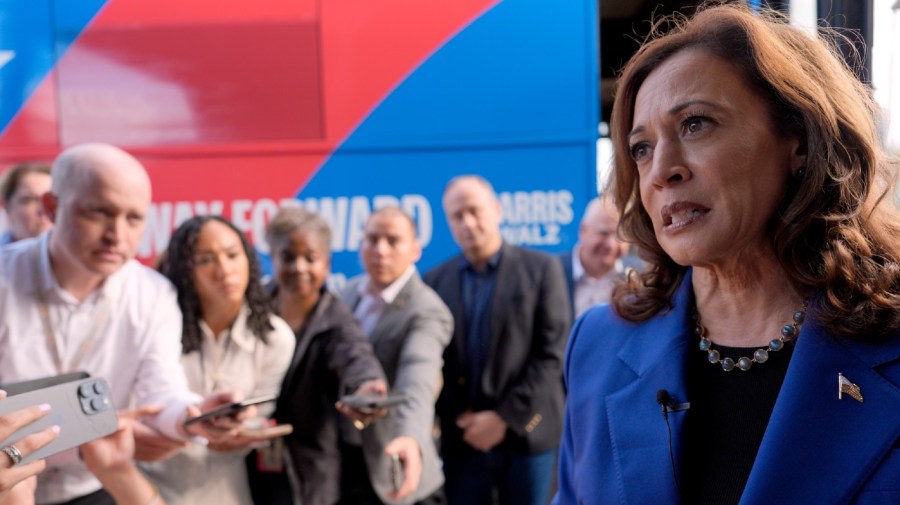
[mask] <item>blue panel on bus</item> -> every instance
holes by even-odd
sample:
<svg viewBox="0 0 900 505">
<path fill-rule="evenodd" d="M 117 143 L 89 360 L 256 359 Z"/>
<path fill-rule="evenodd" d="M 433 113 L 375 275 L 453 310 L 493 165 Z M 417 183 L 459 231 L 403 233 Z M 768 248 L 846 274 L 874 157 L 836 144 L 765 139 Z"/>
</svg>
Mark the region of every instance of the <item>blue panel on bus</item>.
<svg viewBox="0 0 900 505">
<path fill-rule="evenodd" d="M 596 194 L 597 81 L 596 6 L 592 0 L 556 3 L 551 7 L 537 0 L 505 0 L 481 16 L 431 56 L 390 94 L 331 156 L 298 197 L 305 206 L 322 214 L 334 228 L 333 271 L 350 277 L 361 271 L 357 253 L 362 237 L 362 225 L 372 209 L 392 202 L 414 214 L 425 249 L 419 268 L 425 271 L 456 250 L 439 202 L 446 182 L 455 174 L 478 173 L 494 184 L 504 208 L 502 231 L 509 242 L 552 251 L 571 247 L 577 239 L 577 222 L 587 201 Z"/>
<path fill-rule="evenodd" d="M 1 134 L 51 70 L 59 57 L 102 7 L 106 0 L 23 0 L 0 0 L 0 132 Z M 58 25 L 59 20 L 66 20 L 62 40 L 57 40 L 54 48 L 54 25 Z"/>
</svg>

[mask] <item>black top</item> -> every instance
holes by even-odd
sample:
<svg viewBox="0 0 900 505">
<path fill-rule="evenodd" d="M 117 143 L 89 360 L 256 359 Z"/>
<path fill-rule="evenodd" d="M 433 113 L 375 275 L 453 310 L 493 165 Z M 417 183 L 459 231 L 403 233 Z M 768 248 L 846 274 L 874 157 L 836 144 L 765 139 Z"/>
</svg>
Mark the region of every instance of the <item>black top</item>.
<svg viewBox="0 0 900 505">
<path fill-rule="evenodd" d="M 691 407 L 685 420 L 685 461 L 681 461 L 683 471 L 685 502 L 693 505 L 712 504 L 721 505 L 738 503 L 745 487 L 760 444 L 784 379 L 793 350 L 793 344 L 788 344 L 781 351 L 769 353 L 769 359 L 764 363 L 754 363 L 749 371 L 742 371 L 736 368 L 729 372 L 724 371 L 719 363 L 712 364 L 708 362 L 706 353 L 698 349 L 689 354 L 688 373 L 688 391 Z M 741 356 L 751 357 L 757 348 L 737 348 L 712 345 L 723 357 L 731 357 L 736 361 Z"/>
</svg>

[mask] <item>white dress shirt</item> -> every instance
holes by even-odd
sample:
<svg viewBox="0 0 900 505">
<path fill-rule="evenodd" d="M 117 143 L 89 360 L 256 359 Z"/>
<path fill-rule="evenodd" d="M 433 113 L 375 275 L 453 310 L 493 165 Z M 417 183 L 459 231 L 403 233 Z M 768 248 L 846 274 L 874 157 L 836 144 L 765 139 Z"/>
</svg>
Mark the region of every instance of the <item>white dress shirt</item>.
<svg viewBox="0 0 900 505">
<path fill-rule="evenodd" d="M 410 278 L 416 273 L 415 265 L 410 265 L 404 273 L 388 286 L 376 293 L 368 276 L 364 282 L 360 283 L 359 288 L 360 300 L 354 309 L 354 313 L 367 337 L 371 335 L 386 307 L 394 301 Z"/>
<path fill-rule="evenodd" d="M 280 318 L 271 314 L 270 321 L 274 329 L 267 333 L 268 344 L 264 344 L 247 326 L 249 308 L 244 304 L 232 327 L 215 336 L 205 322 L 200 323 L 203 338 L 200 351 L 183 354 L 181 358 L 191 390 L 204 396 L 221 390 L 240 390 L 245 398 L 278 393 L 284 376 L 292 358 L 296 341 L 294 331 Z M 202 445 L 193 443 L 168 460 L 150 463 L 141 463 L 141 468 L 156 485 L 168 505 L 212 503 L 219 505 L 242 505 L 252 503 L 244 458 L 250 450 L 223 452 L 213 451 Z M 259 417 L 267 417 L 274 411 L 274 402 L 257 406 Z"/>
<path fill-rule="evenodd" d="M 589 308 L 595 305 L 609 303 L 614 285 L 616 280 L 624 275 L 624 267 L 621 260 L 616 260 L 614 267 L 599 278 L 591 277 L 584 269 L 579 257 L 580 246 L 576 244 L 572 254 L 572 268 L 574 287 L 574 305 L 576 318 Z"/>
<path fill-rule="evenodd" d="M 201 398 L 190 392 L 180 361 L 182 320 L 174 288 L 163 276 L 133 260 L 108 277 L 96 291 L 80 302 L 59 286 L 53 275 L 48 256 L 48 232 L 36 238 L 20 241 L 0 249 L 0 384 L 57 375 L 57 366 L 47 339 L 39 308 L 38 293 L 42 293 L 48 309 L 50 327 L 58 349 L 64 372 L 82 370 L 108 381 L 113 404 L 119 409 L 137 405 L 166 404 L 165 410 L 147 422 L 168 436 L 178 438 L 177 425 L 190 403 L 200 403 Z M 37 504 L 62 502 L 97 491 L 101 486 L 78 458 L 76 448 L 48 458 L 48 468 L 39 476 L 36 497 Z M 80 351 L 87 339 L 92 342 L 85 352 Z"/>
</svg>

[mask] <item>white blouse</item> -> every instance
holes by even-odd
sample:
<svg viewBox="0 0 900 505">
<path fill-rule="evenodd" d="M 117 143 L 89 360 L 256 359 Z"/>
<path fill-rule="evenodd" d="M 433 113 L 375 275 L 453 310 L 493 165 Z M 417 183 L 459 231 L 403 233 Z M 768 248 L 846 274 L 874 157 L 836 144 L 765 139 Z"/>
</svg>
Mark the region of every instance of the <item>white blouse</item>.
<svg viewBox="0 0 900 505">
<path fill-rule="evenodd" d="M 268 333 L 268 345 L 264 344 L 246 327 L 249 310 L 245 304 L 232 327 L 222 332 L 215 338 L 207 325 L 201 321 L 200 325 L 203 336 L 201 350 L 182 355 L 181 360 L 191 390 L 204 396 L 215 391 L 240 390 L 246 398 L 280 392 L 281 383 L 292 358 L 295 345 L 295 334 L 279 316 L 271 315 L 270 320 L 274 329 Z M 243 505 L 252 503 L 244 460 L 248 450 L 225 452 L 212 451 L 200 444 L 191 444 L 169 460 L 141 464 L 141 468 L 152 482 L 158 486 L 161 495 L 169 505 L 207 503 L 219 505 Z M 257 406 L 259 416 L 266 417 L 273 413 L 274 403 Z"/>
</svg>

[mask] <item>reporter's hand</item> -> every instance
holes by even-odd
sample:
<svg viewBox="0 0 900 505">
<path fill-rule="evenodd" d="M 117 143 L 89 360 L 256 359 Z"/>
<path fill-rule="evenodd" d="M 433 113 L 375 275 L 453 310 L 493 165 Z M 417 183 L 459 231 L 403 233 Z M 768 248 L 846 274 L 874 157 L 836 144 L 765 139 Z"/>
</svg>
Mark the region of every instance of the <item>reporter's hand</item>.
<svg viewBox="0 0 900 505">
<path fill-rule="evenodd" d="M 263 418 L 255 418 L 245 421 L 234 436 L 215 442 L 209 443 L 209 448 L 215 451 L 224 452 L 262 447 L 267 446 L 271 439 L 280 437 L 285 435 L 284 432 L 265 429 L 269 426 L 270 420 Z"/>
<path fill-rule="evenodd" d="M 221 416 L 210 420 L 183 426 L 182 429 L 189 435 L 202 437 L 209 441 L 210 446 L 220 447 L 239 434 L 245 420 L 257 417 L 257 410 L 255 406 L 249 406 L 232 415 Z M 186 419 L 193 418 L 218 407 L 243 400 L 244 396 L 240 391 L 215 392 L 207 396 L 200 407 L 189 406 Z"/>
<path fill-rule="evenodd" d="M 417 490 L 420 481 L 422 470 L 422 464 L 421 451 L 419 445 L 416 440 L 408 436 L 400 436 L 393 439 L 385 448 L 384 453 L 388 455 L 397 454 L 403 466 L 403 481 L 401 487 L 396 493 L 392 491 L 386 495 L 393 500 L 401 500 L 409 496 Z"/>
<path fill-rule="evenodd" d="M 39 460 L 23 465 L 14 466 L 11 458 L 4 453 L 0 453 L 0 503 L 29 503 L 28 499 L 33 500 L 35 476 L 46 468 L 44 460 Z M 0 417 L 0 440 L 5 440 L 18 430 L 45 416 L 50 410 L 50 406 L 45 404 L 18 410 Z M 12 445 L 20 452 L 23 458 L 49 443 L 58 436 L 59 426 L 54 426 L 15 441 Z M 5 398 L 7 393 L 0 391 L 0 399 Z"/>
<path fill-rule="evenodd" d="M 111 478 L 116 473 L 132 466 L 137 452 L 137 442 L 134 429 L 139 426 L 146 429 L 152 429 L 140 423 L 139 418 L 158 414 L 163 409 L 163 405 L 142 406 L 140 408 L 118 411 L 118 430 L 111 434 L 84 444 L 79 447 L 80 454 L 86 466 L 102 482 Z M 178 447 L 183 446 L 179 442 Z M 172 440 L 164 437 L 168 441 Z"/>
<path fill-rule="evenodd" d="M 37 476 L 31 476 L 15 485 L 5 496 L 5 498 L 0 498 L 0 505 L 35 505 L 35 493 L 37 485 Z"/>
<path fill-rule="evenodd" d="M 149 503 L 164 504 L 157 491 L 136 468 L 134 461 L 136 446 L 134 430 L 138 426 L 144 426 L 137 420 L 141 417 L 158 414 L 163 408 L 162 406 L 146 406 L 131 410 L 120 411 L 118 430 L 108 436 L 80 445 L 80 453 L 85 464 L 101 483 L 106 491 L 110 493 L 117 504 L 126 505 L 141 505 Z"/>
<path fill-rule="evenodd" d="M 134 445 L 134 459 L 141 461 L 160 461 L 168 459 L 175 455 L 179 450 L 188 445 L 187 441 L 172 439 L 162 434 L 155 429 L 141 422 L 139 418 L 156 416 L 165 408 L 161 405 L 143 407 L 130 411 L 119 411 L 120 420 L 123 416 L 129 419 L 129 431 L 133 432 Z"/>
<path fill-rule="evenodd" d="M 207 396 L 200 407 L 201 413 L 205 413 L 220 406 L 244 400 L 244 394 L 238 390 L 232 390 L 213 393 Z M 217 417 L 213 422 L 215 425 L 229 429 L 241 426 L 243 421 L 257 417 L 257 410 L 255 406 L 249 406 L 237 411 L 235 415 Z"/>
<path fill-rule="evenodd" d="M 364 429 L 376 420 L 387 415 L 388 408 L 373 409 L 365 408 L 354 409 L 339 401 L 335 405 L 337 410 L 354 421 L 354 426 L 360 430 Z M 362 396 L 364 395 L 377 396 L 383 398 L 387 396 L 387 385 L 382 379 L 373 379 L 363 383 L 354 391 L 354 395 Z"/>
</svg>

